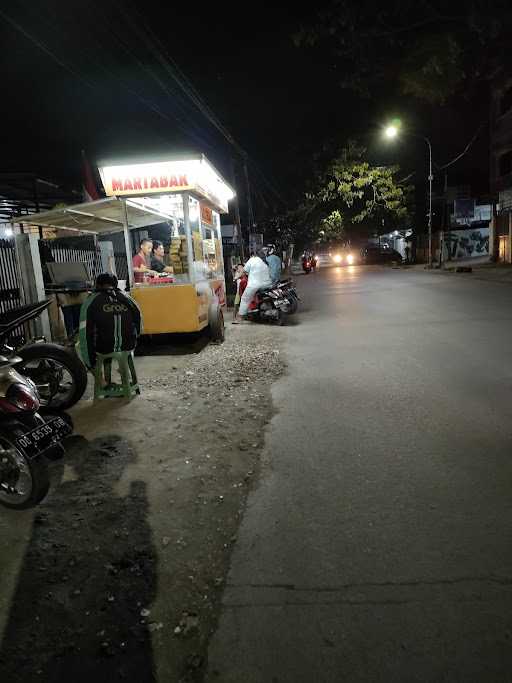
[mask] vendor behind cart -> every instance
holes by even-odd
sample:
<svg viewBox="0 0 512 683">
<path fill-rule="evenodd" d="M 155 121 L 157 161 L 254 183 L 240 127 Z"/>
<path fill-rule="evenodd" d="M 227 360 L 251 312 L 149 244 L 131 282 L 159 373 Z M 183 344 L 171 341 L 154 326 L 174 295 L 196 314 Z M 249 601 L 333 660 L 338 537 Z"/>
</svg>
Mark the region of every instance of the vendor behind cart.
<svg viewBox="0 0 512 683">
<path fill-rule="evenodd" d="M 151 267 L 151 255 L 153 247 L 153 241 L 147 238 L 141 240 L 138 253 L 133 257 L 132 261 L 135 283 L 140 283 L 144 282 L 144 274 L 147 273 L 153 277 L 159 273 Z"/>
<path fill-rule="evenodd" d="M 165 255 L 164 247 L 162 242 L 154 239 L 152 247 L 151 261 L 150 265 L 152 270 L 156 271 L 158 273 L 167 273 L 171 274 L 174 272 L 172 266 L 167 266 L 164 262 L 164 253 Z"/>
</svg>

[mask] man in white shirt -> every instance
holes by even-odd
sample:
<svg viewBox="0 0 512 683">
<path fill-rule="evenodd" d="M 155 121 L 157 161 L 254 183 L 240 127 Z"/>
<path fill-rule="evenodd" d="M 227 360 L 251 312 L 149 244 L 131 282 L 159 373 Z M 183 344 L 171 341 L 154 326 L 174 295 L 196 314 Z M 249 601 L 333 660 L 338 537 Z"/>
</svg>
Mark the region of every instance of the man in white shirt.
<svg viewBox="0 0 512 683">
<path fill-rule="evenodd" d="M 271 286 L 272 282 L 269 268 L 266 260 L 264 250 L 259 250 L 257 255 L 250 258 L 244 266 L 244 270 L 248 276 L 248 284 L 241 298 L 240 304 L 239 315 L 242 319 L 247 315 L 249 305 L 257 291 L 262 288 Z"/>
</svg>

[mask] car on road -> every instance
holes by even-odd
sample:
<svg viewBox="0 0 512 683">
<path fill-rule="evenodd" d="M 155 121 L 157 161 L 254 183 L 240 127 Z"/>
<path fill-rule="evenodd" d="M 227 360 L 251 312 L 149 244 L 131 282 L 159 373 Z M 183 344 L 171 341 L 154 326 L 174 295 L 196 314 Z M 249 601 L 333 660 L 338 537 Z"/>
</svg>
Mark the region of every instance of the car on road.
<svg viewBox="0 0 512 683">
<path fill-rule="evenodd" d="M 366 246 L 361 249 L 361 262 L 366 265 L 375 264 L 382 264 L 396 262 L 401 263 L 403 259 L 400 253 L 394 249 L 375 246 Z"/>
<path fill-rule="evenodd" d="M 337 251 L 332 252 L 330 259 L 332 264 L 336 266 L 349 265 L 353 265 L 359 262 L 359 259 L 356 251 L 348 249 L 342 249 Z"/>
</svg>

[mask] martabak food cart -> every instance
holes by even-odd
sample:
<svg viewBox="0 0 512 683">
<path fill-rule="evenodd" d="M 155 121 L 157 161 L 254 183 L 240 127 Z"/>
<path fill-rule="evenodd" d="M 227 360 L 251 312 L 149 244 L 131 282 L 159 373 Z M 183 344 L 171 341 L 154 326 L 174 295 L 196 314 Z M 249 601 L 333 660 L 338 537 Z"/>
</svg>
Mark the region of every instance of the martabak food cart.
<svg viewBox="0 0 512 683">
<path fill-rule="evenodd" d="M 145 334 L 157 334 L 197 332 L 208 327 L 213 339 L 223 339 L 223 308 L 225 304 L 225 285 L 220 222 L 220 214 L 228 212 L 228 201 L 234 197 L 234 192 L 202 154 L 195 158 L 179 159 L 157 162 L 101 166 L 99 170 L 107 198 L 31 215 L 30 222 L 35 225 L 95 233 L 101 239 L 122 232 L 128 267 L 128 289 L 142 310 Z M 138 235 L 151 238 L 158 233 L 168 250 L 168 265 L 172 266 L 173 273 L 156 277 L 144 276 L 141 282 L 135 282 L 132 260 L 136 247 L 131 237 L 132 230 Z"/>
</svg>

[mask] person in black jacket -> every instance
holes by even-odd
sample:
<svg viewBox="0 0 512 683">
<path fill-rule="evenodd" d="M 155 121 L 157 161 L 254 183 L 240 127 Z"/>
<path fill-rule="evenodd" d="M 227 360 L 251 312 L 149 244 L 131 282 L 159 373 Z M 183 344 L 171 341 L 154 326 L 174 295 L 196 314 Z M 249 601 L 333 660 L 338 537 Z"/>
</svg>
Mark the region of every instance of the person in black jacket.
<svg viewBox="0 0 512 683">
<path fill-rule="evenodd" d="M 164 262 L 164 253 L 165 255 L 164 247 L 162 242 L 157 240 L 153 240 L 153 248 L 151 256 L 151 269 L 159 273 L 163 273 L 161 272 L 172 274 L 174 269 L 170 266 L 166 266 Z"/>
<path fill-rule="evenodd" d="M 96 353 L 107 354 L 119 351 L 134 351 L 137 339 L 141 332 L 142 322 L 140 311 L 135 301 L 124 294 L 117 287 L 117 278 L 105 272 L 97 277 L 94 291 L 82 305 L 80 315 L 80 327 L 79 336 L 80 352 L 85 365 L 91 370 L 96 366 Z"/>
</svg>

